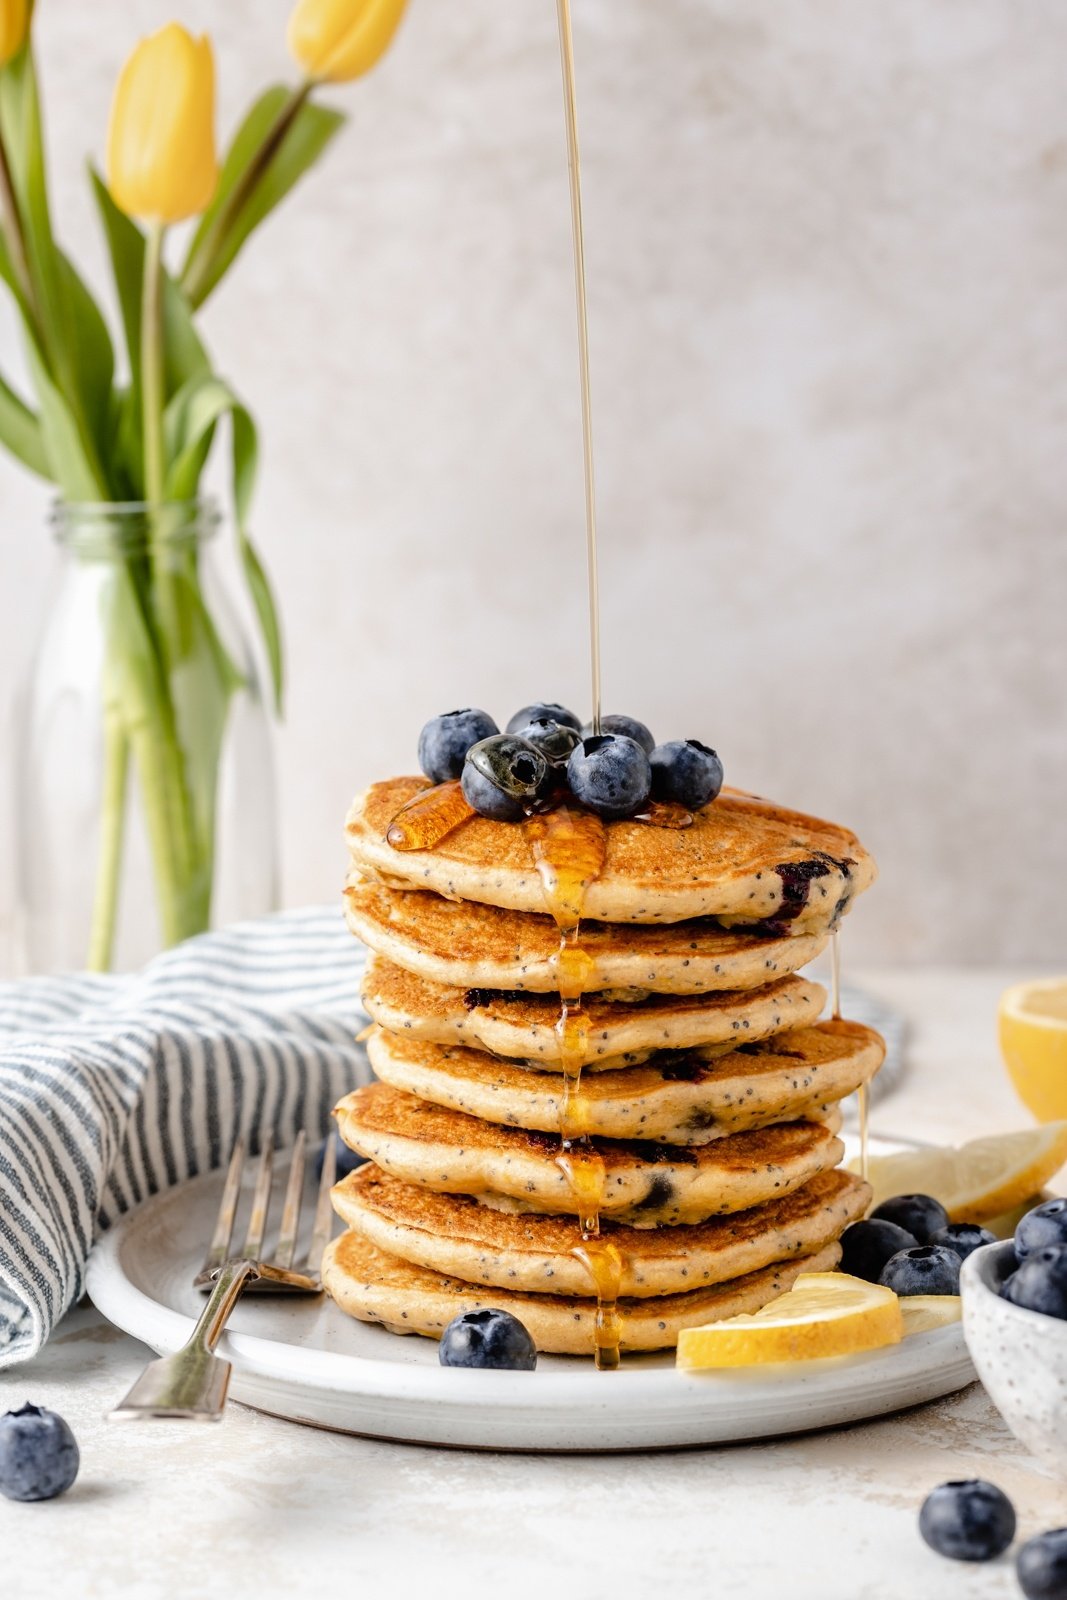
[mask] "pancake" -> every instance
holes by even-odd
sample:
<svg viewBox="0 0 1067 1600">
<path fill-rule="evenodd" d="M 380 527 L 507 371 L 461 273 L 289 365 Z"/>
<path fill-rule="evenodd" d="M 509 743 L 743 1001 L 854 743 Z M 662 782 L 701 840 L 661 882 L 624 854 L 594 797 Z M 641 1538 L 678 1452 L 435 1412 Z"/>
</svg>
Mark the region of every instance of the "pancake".
<svg viewBox="0 0 1067 1600">
<path fill-rule="evenodd" d="M 841 918 L 855 895 L 870 885 L 876 874 L 874 862 L 851 831 L 728 788 L 684 829 L 657 828 L 628 819 L 608 823 L 605 868 L 586 890 L 583 917 L 603 922 L 668 923 L 711 916 L 730 924 L 762 925 L 771 932 L 824 932 Z M 377 783 L 355 800 L 345 829 L 353 862 L 363 874 L 392 887 L 430 890 L 444 896 L 540 915 L 546 910 L 542 885 L 523 826 L 474 816 L 430 849 L 400 852 L 385 842 L 386 831 L 401 806 L 428 785 L 424 778 L 404 777 Z"/>
<path fill-rule="evenodd" d="M 349 929 L 380 956 L 432 982 L 461 987 L 548 992 L 558 989 L 559 932 L 551 917 L 506 910 L 469 901 L 453 901 L 428 892 L 391 890 L 352 873 L 344 890 L 344 908 Z M 750 932 L 731 932 L 706 919 L 661 925 L 585 923 L 580 945 L 589 962 L 585 986 L 589 991 L 632 989 L 673 995 L 752 989 L 808 964 L 825 946 L 826 934 L 753 937 Z"/>
<path fill-rule="evenodd" d="M 378 1082 L 358 1089 L 343 1100 L 336 1111 L 341 1139 L 392 1177 L 438 1191 L 487 1198 L 489 1204 L 524 1212 L 578 1214 L 579 1207 L 573 1184 L 559 1162 L 560 1136 L 499 1127 L 462 1113 L 446 1110 Z M 844 1146 L 827 1123 L 798 1121 L 738 1135 L 695 1149 L 651 1143 L 598 1141 L 593 1145 L 605 1169 L 599 1215 L 640 1227 L 699 1223 L 714 1215 L 744 1210 L 794 1190 L 843 1159 Z"/>
<path fill-rule="evenodd" d="M 826 991 L 819 985 L 790 974 L 754 991 L 722 991 L 706 995 L 650 996 L 632 1002 L 589 994 L 582 1001 L 589 1028 L 588 1070 L 615 1069 L 654 1049 L 681 1050 L 709 1044 L 728 1044 L 739 1039 L 755 1040 L 815 1021 L 825 1003 Z M 462 989 L 430 982 L 378 956 L 371 956 L 365 970 L 362 994 L 366 1010 L 383 1028 L 431 1043 L 477 1045 L 490 1052 L 560 1070 L 559 996 Z"/>
<path fill-rule="evenodd" d="M 594 1352 L 596 1308 L 593 1300 L 556 1295 L 522 1294 L 499 1288 L 487 1292 L 460 1280 L 415 1265 L 377 1249 L 352 1229 L 332 1241 L 322 1258 L 325 1290 L 343 1312 L 357 1319 L 382 1325 L 396 1333 L 416 1333 L 437 1339 L 455 1315 L 488 1307 L 507 1310 L 522 1321 L 541 1352 L 589 1356 Z M 680 1330 L 746 1312 L 752 1313 L 788 1289 L 800 1273 L 832 1271 L 840 1259 L 840 1247 L 833 1243 L 813 1255 L 793 1259 L 719 1285 L 677 1295 L 619 1301 L 621 1351 L 647 1351 L 675 1347 Z"/>
<path fill-rule="evenodd" d="M 878 1034 L 860 1024 L 839 1020 L 778 1035 L 770 1041 L 706 1059 L 697 1052 L 657 1055 L 644 1065 L 608 1073 L 582 1074 L 583 1124 L 593 1136 L 625 1140 L 653 1140 L 696 1147 L 735 1133 L 800 1118 L 824 1120 L 833 1104 L 873 1077 L 884 1058 L 885 1046 Z M 442 1047 L 375 1029 L 368 1041 L 369 1061 L 380 1080 L 436 1104 L 505 1126 L 557 1134 L 560 1125 L 562 1081 L 558 1073 L 536 1071 L 463 1047 Z"/>
<path fill-rule="evenodd" d="M 334 1207 L 345 1223 L 386 1253 L 468 1282 L 527 1291 L 583 1297 L 596 1295 L 592 1277 L 573 1251 L 583 1243 L 577 1220 L 547 1215 L 519 1215 L 490 1209 L 468 1196 L 442 1194 L 402 1182 L 367 1164 L 345 1178 L 331 1190 Z M 637 1298 L 674 1294 L 735 1278 L 797 1256 L 810 1255 L 836 1240 L 847 1225 L 863 1215 L 872 1192 L 868 1183 L 839 1169 L 818 1175 L 793 1193 L 756 1207 L 695 1225 L 641 1230 L 607 1220 L 600 1236 L 618 1249 L 622 1257 L 621 1296 Z"/>
</svg>

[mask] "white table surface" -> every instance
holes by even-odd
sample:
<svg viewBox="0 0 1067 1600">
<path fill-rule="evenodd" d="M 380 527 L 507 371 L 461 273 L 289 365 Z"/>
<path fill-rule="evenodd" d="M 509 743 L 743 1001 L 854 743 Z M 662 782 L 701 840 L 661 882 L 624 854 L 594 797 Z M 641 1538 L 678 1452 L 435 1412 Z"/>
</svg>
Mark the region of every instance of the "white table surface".
<svg viewBox="0 0 1067 1600">
<path fill-rule="evenodd" d="M 989 1476 L 1012 1495 L 1024 1535 L 1067 1522 L 1067 1496 L 1014 1441 L 979 1387 L 884 1421 L 775 1443 L 661 1454 L 608 1457 L 533 1457 L 464 1453 L 366 1441 L 306 1429 L 232 1406 L 221 1425 L 108 1425 L 102 1414 L 127 1388 L 149 1353 L 84 1305 L 68 1317 L 38 1360 L 0 1375 L 0 1410 L 31 1400 L 63 1412 L 82 1445 L 82 1471 L 74 1490 L 57 1502 L 25 1506 L 0 1500 L 0 1592 L 18 1600 L 108 1600 L 112 1597 L 224 1600 L 321 1594 L 406 1600 L 417 1593 L 468 1600 L 544 1600 L 561 1586 L 584 1600 L 662 1600 L 742 1596 L 750 1600 L 941 1600 L 1018 1595 L 1008 1559 L 980 1567 L 947 1563 L 924 1547 L 916 1528 L 923 1493 L 948 1477 Z M 954 1141 L 1026 1121 L 999 1066 L 994 1021 L 997 995 L 1015 973 L 899 970 L 847 975 L 897 1006 L 911 1021 L 908 1074 L 876 1116 L 875 1129 Z"/>
</svg>

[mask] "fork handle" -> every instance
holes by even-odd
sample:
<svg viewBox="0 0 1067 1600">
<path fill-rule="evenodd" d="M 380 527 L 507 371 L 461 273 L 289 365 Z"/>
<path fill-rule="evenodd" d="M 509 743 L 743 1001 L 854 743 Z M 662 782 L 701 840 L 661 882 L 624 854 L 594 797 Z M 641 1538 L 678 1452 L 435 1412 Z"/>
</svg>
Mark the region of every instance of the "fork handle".
<svg viewBox="0 0 1067 1600">
<path fill-rule="evenodd" d="M 119 1406 L 108 1415 L 110 1420 L 162 1418 L 218 1420 L 222 1414 L 233 1365 L 214 1354 L 216 1344 L 249 1276 L 256 1273 L 255 1263 L 248 1259 L 226 1262 L 219 1271 L 214 1286 L 188 1342 L 176 1353 L 149 1363 Z"/>
</svg>

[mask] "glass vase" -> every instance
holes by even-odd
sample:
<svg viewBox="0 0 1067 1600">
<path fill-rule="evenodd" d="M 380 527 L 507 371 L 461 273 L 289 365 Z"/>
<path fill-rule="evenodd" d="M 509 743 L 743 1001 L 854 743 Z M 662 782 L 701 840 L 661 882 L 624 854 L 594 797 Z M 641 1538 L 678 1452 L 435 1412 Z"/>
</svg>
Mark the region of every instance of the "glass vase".
<svg viewBox="0 0 1067 1600">
<path fill-rule="evenodd" d="M 60 555 L 56 587 L 20 707 L 16 767 L 18 918 L 22 963 L 27 971 L 130 969 L 162 948 L 214 926 L 274 909 L 277 899 L 277 830 L 270 722 L 254 652 L 224 589 L 212 544 L 220 519 L 210 501 L 176 503 L 57 505 L 51 517 Z"/>
</svg>

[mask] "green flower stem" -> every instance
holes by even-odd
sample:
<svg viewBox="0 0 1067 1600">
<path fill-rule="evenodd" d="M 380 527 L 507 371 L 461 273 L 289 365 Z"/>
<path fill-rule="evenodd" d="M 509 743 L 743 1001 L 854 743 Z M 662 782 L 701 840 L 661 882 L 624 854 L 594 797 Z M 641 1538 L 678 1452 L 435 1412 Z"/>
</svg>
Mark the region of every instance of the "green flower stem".
<svg viewBox="0 0 1067 1600">
<path fill-rule="evenodd" d="M 0 134 L 0 216 L 13 270 L 25 307 L 26 317 L 30 320 L 37 343 L 43 348 L 43 322 L 39 303 L 29 266 L 27 250 L 5 143 Z"/>
<path fill-rule="evenodd" d="M 105 715 L 105 733 L 104 781 L 101 802 L 101 821 L 94 898 L 87 965 L 90 971 L 108 971 L 113 959 L 125 821 L 129 747 L 121 716 L 115 708 L 109 708 Z"/>
<path fill-rule="evenodd" d="M 182 275 L 181 284 L 192 308 L 197 310 L 205 298 L 214 260 L 230 229 L 256 190 L 314 85 L 312 80 L 306 79 L 296 86 L 280 109 L 259 147 L 217 213 L 195 252 L 187 262 Z"/>
<path fill-rule="evenodd" d="M 163 502 L 165 481 L 163 443 L 164 377 L 162 303 L 162 259 L 164 227 L 153 223 L 148 232 L 146 244 L 142 296 L 141 357 L 142 415 L 145 486 L 145 499 L 157 507 Z"/>
</svg>

